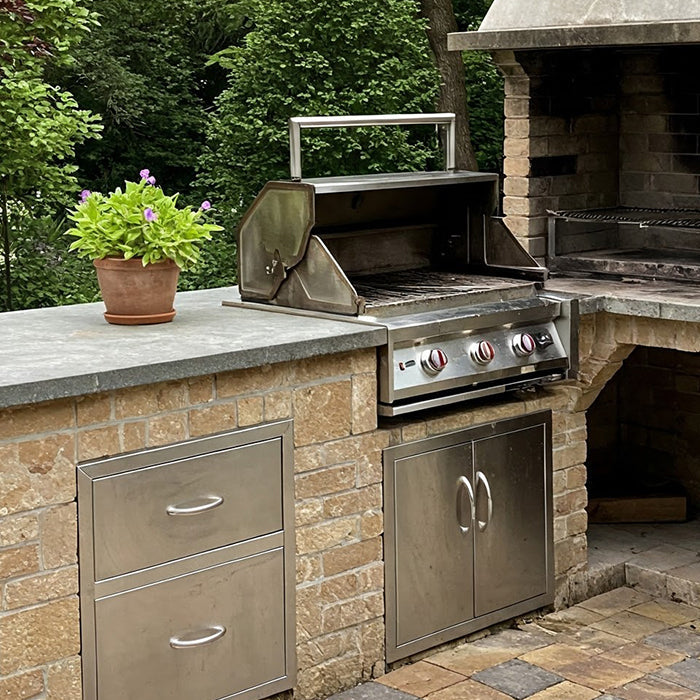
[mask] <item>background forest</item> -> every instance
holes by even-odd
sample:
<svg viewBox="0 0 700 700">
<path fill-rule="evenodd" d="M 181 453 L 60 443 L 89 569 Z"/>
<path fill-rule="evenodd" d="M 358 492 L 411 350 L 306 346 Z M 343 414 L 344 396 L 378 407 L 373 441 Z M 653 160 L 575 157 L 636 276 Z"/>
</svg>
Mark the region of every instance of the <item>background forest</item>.
<svg viewBox="0 0 700 700">
<path fill-rule="evenodd" d="M 203 266 L 181 276 L 180 290 L 235 284 L 235 230 L 238 220 L 267 179 L 288 178 L 287 117 L 298 115 L 428 112 L 443 108 L 438 67 L 428 37 L 428 5 L 451 4 L 432 0 L 149 0 L 0 0 L 0 203 L 4 280 L 0 311 L 98 300 L 99 295 L 91 263 L 68 252 L 66 210 L 84 189 L 107 192 L 147 167 L 167 194 L 179 192 L 182 204 L 212 201 L 212 219 L 225 228 L 205 248 Z M 304 131 L 304 176 L 441 168 L 440 156 L 432 129 L 384 129 Z M 480 170 L 500 171 L 502 155 L 502 81 L 486 54 L 463 54 L 473 151 Z M 477 28 L 492 0 L 451 0 L 458 29 Z"/>
</svg>

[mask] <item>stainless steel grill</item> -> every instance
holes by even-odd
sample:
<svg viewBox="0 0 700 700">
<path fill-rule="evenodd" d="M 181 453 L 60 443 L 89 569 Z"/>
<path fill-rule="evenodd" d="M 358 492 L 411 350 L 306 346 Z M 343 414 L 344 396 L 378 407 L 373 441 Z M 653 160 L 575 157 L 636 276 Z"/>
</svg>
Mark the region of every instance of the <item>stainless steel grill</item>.
<svg viewBox="0 0 700 700">
<path fill-rule="evenodd" d="M 379 350 L 379 413 L 391 416 L 568 376 L 576 340 L 576 311 L 574 303 L 541 295 L 538 291 L 548 272 L 534 261 L 493 213 L 498 200 L 498 177 L 494 174 L 454 170 L 454 115 L 433 115 L 386 115 L 378 117 L 316 117 L 290 120 L 292 181 L 268 182 L 242 220 L 239 230 L 239 281 L 242 304 L 266 304 L 265 308 L 356 317 L 358 321 L 384 325 L 388 343 Z M 419 123 L 447 125 L 448 144 L 445 171 L 301 179 L 300 128 Z"/>
</svg>

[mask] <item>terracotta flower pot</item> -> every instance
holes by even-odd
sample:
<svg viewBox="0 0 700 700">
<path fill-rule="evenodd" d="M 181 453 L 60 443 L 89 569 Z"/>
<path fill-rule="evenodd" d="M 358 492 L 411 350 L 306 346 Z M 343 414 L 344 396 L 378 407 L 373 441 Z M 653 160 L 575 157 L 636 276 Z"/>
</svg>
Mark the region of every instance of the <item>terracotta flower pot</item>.
<svg viewBox="0 0 700 700">
<path fill-rule="evenodd" d="M 125 259 L 109 257 L 93 261 L 96 270 L 102 297 L 106 307 L 105 318 L 109 323 L 124 325 L 152 324 L 171 321 L 176 314 L 173 305 L 180 268 L 170 259 L 144 266 L 140 258 Z"/>
</svg>

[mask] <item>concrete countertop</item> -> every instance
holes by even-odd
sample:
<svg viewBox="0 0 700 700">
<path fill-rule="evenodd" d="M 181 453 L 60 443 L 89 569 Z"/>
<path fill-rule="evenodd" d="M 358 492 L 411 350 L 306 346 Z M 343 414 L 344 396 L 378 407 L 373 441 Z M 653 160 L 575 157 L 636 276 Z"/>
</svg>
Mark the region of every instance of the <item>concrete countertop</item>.
<svg viewBox="0 0 700 700">
<path fill-rule="evenodd" d="M 142 326 L 120 326 L 107 324 L 103 318 L 104 304 L 100 303 L 11 312 L 0 315 L 0 408 L 33 403 L 59 398 L 83 395 L 143 384 L 184 378 L 382 345 L 387 341 L 384 328 L 348 321 L 323 319 L 224 306 L 220 302 L 239 299 L 237 287 L 178 293 L 175 304 L 177 315 L 171 323 Z"/>
<path fill-rule="evenodd" d="M 100 303 L 11 312 L 0 315 L 0 408 L 88 394 L 163 381 L 167 381 L 376 346 L 386 343 L 386 329 L 350 320 L 318 318 L 246 308 L 222 306 L 220 302 L 239 300 L 237 287 L 178 293 L 176 300 L 177 315 L 172 323 L 143 326 L 120 326 L 107 324 L 103 318 L 104 305 Z M 616 314 L 681 321 L 700 322 L 700 287 L 645 281 L 616 282 L 593 279 L 552 278 L 544 285 L 546 290 L 579 297 L 581 314 L 603 311 Z"/>
<path fill-rule="evenodd" d="M 614 314 L 677 321 L 700 322 L 700 287 L 678 283 L 632 279 L 624 281 L 611 281 L 600 279 L 559 278 L 555 277 L 548 280 L 545 285 L 545 290 L 564 293 L 578 297 L 580 313 L 585 314 L 603 311 Z"/>
</svg>

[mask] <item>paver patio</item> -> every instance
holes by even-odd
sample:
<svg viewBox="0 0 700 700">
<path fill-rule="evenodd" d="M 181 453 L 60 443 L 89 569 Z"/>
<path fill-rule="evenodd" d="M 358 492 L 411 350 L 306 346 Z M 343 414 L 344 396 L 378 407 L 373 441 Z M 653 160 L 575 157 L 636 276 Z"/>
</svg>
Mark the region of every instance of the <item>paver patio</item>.
<svg viewBox="0 0 700 700">
<path fill-rule="evenodd" d="M 566 610 L 520 622 L 515 628 L 502 630 L 473 642 L 468 642 L 399 668 L 374 681 L 332 696 L 331 700 L 505 700 L 512 698 L 521 700 L 700 700 L 700 608 L 656 597 L 625 586 L 592 598 Z"/>
</svg>

